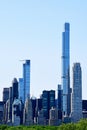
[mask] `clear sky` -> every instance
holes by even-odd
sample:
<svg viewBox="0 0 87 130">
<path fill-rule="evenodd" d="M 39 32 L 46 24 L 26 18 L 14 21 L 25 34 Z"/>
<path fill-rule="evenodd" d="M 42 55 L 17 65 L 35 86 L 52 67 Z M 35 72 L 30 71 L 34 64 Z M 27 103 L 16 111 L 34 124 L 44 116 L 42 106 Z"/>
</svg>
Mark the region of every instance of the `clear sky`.
<svg viewBox="0 0 87 130">
<path fill-rule="evenodd" d="M 13 78 L 15 77 L 19 78 L 22 77 L 22 65 L 23 63 L 19 60 L 26 59 L 30 59 L 31 61 L 31 97 L 32 95 L 38 97 L 39 97 L 42 92 L 43 89 L 48 90 L 52 89 L 57 90 L 57 84 L 61 83 L 61 59 L 62 49 L 61 51 L 62 45 L 62 33 L 64 30 L 64 23 L 69 21 L 70 25 L 70 40 L 71 68 L 71 79 L 72 77 L 72 67 L 74 62 L 79 62 L 81 63 L 82 71 L 82 76 L 83 78 L 82 83 L 83 95 L 83 99 L 87 99 L 87 0 L 52 0 L 1 0 L 0 3 L 0 90 L 1 88 L 0 95 L 0 99 L 2 99 L 2 92 L 4 87 L 10 87 L 12 83 Z M 71 88 L 72 86 L 72 79 L 71 81 Z"/>
</svg>

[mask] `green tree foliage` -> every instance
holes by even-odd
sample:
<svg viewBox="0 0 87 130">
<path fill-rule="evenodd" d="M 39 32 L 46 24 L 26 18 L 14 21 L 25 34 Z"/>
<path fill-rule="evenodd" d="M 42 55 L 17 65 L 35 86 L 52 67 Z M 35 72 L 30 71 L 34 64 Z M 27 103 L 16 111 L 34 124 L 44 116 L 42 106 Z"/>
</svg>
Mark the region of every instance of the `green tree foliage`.
<svg viewBox="0 0 87 130">
<path fill-rule="evenodd" d="M 82 119 L 84 120 L 81 120 L 77 123 L 61 124 L 63 125 L 57 126 L 15 126 L 17 127 L 13 126 L 0 125 L 0 130 L 87 130 L 87 119 Z"/>
</svg>

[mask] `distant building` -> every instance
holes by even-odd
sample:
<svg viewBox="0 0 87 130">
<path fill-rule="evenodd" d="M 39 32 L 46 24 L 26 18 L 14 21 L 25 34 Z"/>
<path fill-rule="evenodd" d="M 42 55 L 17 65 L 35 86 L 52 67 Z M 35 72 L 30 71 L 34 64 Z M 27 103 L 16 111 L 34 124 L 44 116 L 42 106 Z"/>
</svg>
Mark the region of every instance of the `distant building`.
<svg viewBox="0 0 87 130">
<path fill-rule="evenodd" d="M 24 112 L 24 125 L 32 125 L 33 124 L 32 113 L 32 104 L 30 98 L 27 98 L 25 103 Z"/>
<path fill-rule="evenodd" d="M 37 99 L 36 98 L 32 98 L 31 100 L 32 106 L 32 115 L 33 123 L 37 124 L 36 123 L 36 101 Z"/>
<path fill-rule="evenodd" d="M 0 124 L 3 124 L 4 122 L 4 102 L 0 101 Z"/>
<path fill-rule="evenodd" d="M 12 82 L 12 96 L 14 102 L 14 99 L 18 99 L 18 82 L 16 78 L 14 78 Z"/>
<path fill-rule="evenodd" d="M 49 125 L 56 126 L 58 125 L 58 112 L 57 108 L 53 108 L 53 106 L 50 110 L 49 121 Z"/>
<path fill-rule="evenodd" d="M 83 118 L 87 118 L 87 100 L 82 100 L 82 110 Z"/>
<path fill-rule="evenodd" d="M 30 60 L 26 60 L 26 63 L 23 64 L 23 76 L 24 90 L 24 103 L 29 96 L 30 99 Z"/>
<path fill-rule="evenodd" d="M 82 100 L 82 111 L 87 111 L 87 100 Z"/>
<path fill-rule="evenodd" d="M 37 125 L 42 125 L 42 126 L 46 124 L 45 121 L 43 110 L 44 109 L 38 111 L 37 121 Z"/>
<path fill-rule="evenodd" d="M 23 78 L 19 78 L 18 90 L 19 92 L 19 100 L 20 98 L 23 102 L 24 104 L 24 85 Z"/>
<path fill-rule="evenodd" d="M 59 86 L 58 84 L 58 107 L 57 105 L 58 111 L 58 119 L 62 120 L 62 115 L 63 105 L 62 107 L 63 103 L 63 99 L 62 95 L 63 97 L 62 93 L 63 95 L 63 91 L 60 84 Z"/>
<path fill-rule="evenodd" d="M 55 107 L 55 91 L 53 90 L 48 91 L 44 90 L 42 94 L 42 107 L 45 119 L 48 120 L 49 118 L 49 110 L 52 108 L 50 107 Z M 46 120 L 46 122 L 47 122 L 47 121 Z"/>
<path fill-rule="evenodd" d="M 9 88 L 4 88 L 3 91 L 3 102 L 6 103 L 6 102 L 9 98 Z"/>
<path fill-rule="evenodd" d="M 72 117 L 71 115 L 72 121 L 72 122 L 76 122 L 80 120 L 82 117 L 82 72 L 81 68 L 80 63 L 75 63 L 73 67 L 73 81 L 72 96 L 72 107 L 71 111 L 72 109 L 71 113 L 72 111 Z"/>
<path fill-rule="evenodd" d="M 12 87 L 10 87 L 9 90 L 9 114 L 8 112 L 9 116 L 9 122 L 12 122 L 12 106 L 13 100 L 12 91 Z"/>
<path fill-rule="evenodd" d="M 64 28 L 65 26 L 64 32 L 62 34 L 62 82 L 63 96 L 63 116 L 65 117 L 69 117 L 71 110 L 71 100 L 70 85 L 70 24 L 69 23 L 65 23 Z"/>
<path fill-rule="evenodd" d="M 18 99 L 14 99 L 14 101 L 12 105 L 12 124 L 15 126 L 17 126 L 23 123 L 23 106 L 21 105 L 23 105 L 21 101 Z"/>
</svg>

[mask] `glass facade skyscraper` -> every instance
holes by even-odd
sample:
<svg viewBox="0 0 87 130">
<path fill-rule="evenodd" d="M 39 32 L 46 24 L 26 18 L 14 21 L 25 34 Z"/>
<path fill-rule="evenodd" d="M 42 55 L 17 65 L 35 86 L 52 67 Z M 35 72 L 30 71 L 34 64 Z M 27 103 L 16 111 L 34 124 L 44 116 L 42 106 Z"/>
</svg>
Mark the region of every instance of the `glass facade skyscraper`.
<svg viewBox="0 0 87 130">
<path fill-rule="evenodd" d="M 12 82 L 12 99 L 14 102 L 14 99 L 18 99 L 18 82 L 16 78 L 14 78 Z"/>
<path fill-rule="evenodd" d="M 23 102 L 24 104 L 27 98 L 30 98 L 30 60 L 26 60 L 24 64 L 23 65 L 23 78 L 19 78 L 19 83 L 18 87 L 19 93 L 19 100 L 20 98 Z"/>
<path fill-rule="evenodd" d="M 26 100 L 28 98 L 30 98 L 30 60 L 26 60 L 26 61 L 23 65 L 23 77 L 24 91 L 24 104 Z"/>
<path fill-rule="evenodd" d="M 53 90 L 49 90 L 51 91 L 44 90 L 42 94 L 42 107 L 44 115 L 45 118 L 48 119 L 49 119 L 49 110 L 53 107 L 55 107 L 55 91 Z"/>
<path fill-rule="evenodd" d="M 64 30 L 62 38 L 63 38 L 62 41 L 62 82 L 63 96 L 63 115 L 65 116 L 69 116 L 70 112 L 70 24 L 69 23 L 65 23 L 65 30 Z"/>
<path fill-rule="evenodd" d="M 72 121 L 75 122 L 79 121 L 82 117 L 82 73 L 80 63 L 75 63 L 73 67 L 73 82 L 72 97 L 72 108 L 71 106 L 72 110 L 71 108 L 72 112 Z"/>
<path fill-rule="evenodd" d="M 24 104 L 24 87 L 23 78 L 19 78 L 19 100 L 20 98 L 23 102 Z"/>
</svg>

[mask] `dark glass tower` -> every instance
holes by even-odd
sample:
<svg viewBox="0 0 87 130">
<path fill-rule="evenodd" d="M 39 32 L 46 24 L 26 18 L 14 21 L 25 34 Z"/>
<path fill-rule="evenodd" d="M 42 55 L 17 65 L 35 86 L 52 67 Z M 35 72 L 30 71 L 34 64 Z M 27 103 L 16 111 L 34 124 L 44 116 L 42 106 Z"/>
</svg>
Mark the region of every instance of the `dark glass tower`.
<svg viewBox="0 0 87 130">
<path fill-rule="evenodd" d="M 55 107 L 55 91 L 53 90 L 48 91 L 44 90 L 42 96 L 42 108 L 44 113 L 44 117 L 47 119 L 49 119 L 49 110 L 53 107 Z"/>
<path fill-rule="evenodd" d="M 62 82 L 63 96 L 63 115 L 65 116 L 69 116 L 70 112 L 70 108 L 71 110 L 70 105 L 70 27 L 69 23 L 65 23 L 65 29 L 63 33 L 63 35 L 62 39 L 63 37 L 62 41 L 63 39 L 62 46 Z"/>
<path fill-rule="evenodd" d="M 9 88 L 4 88 L 3 91 L 3 102 L 6 103 L 6 102 L 9 98 Z"/>
<path fill-rule="evenodd" d="M 15 98 L 18 99 L 18 82 L 16 78 L 14 78 L 12 84 L 12 94 L 13 102 Z"/>
<path fill-rule="evenodd" d="M 58 110 L 58 119 L 62 119 L 62 92 L 61 85 L 58 85 L 58 108 L 57 106 Z"/>
</svg>

